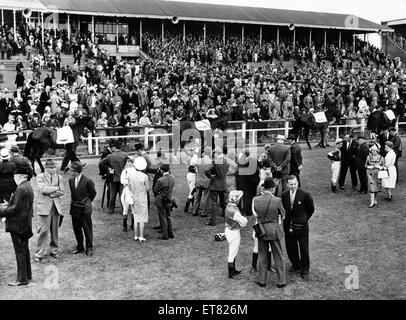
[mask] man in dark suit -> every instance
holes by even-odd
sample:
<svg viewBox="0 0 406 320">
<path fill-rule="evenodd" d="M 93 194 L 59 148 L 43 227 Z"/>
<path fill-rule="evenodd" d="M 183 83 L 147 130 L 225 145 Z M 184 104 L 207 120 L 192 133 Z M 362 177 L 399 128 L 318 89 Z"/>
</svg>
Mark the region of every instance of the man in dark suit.
<svg viewBox="0 0 406 320">
<path fill-rule="evenodd" d="M 108 168 L 107 170 L 105 166 L 100 166 L 100 162 L 99 165 L 99 175 L 102 176 L 102 179 L 105 180 L 103 195 L 102 206 L 103 208 L 104 196 L 104 195 L 107 189 L 107 199 L 106 203 L 109 208 L 110 198 L 110 191 L 109 187 L 111 183 L 112 179 L 112 175 L 110 174 Z M 106 146 L 102 153 L 100 160 L 100 161 L 104 159 L 113 152 L 112 149 L 114 140 L 110 140 L 108 146 Z"/>
<path fill-rule="evenodd" d="M 210 217 L 206 225 L 212 226 L 216 225 L 216 207 L 215 205 L 218 197 L 220 201 L 220 206 L 222 209 L 222 215 L 224 218 L 226 206 L 225 194 L 227 190 L 226 176 L 229 168 L 229 164 L 221 149 L 222 148 L 215 148 L 214 153 L 214 162 L 213 160 L 214 167 L 213 167 L 211 179 L 209 187 L 209 194 L 208 201 L 210 202 L 209 206 L 210 210 Z"/>
<path fill-rule="evenodd" d="M 75 162 L 71 164 L 70 172 L 71 178 L 69 181 L 69 185 L 71 193 L 71 200 L 70 213 L 72 217 L 72 221 L 73 229 L 77 243 L 76 249 L 72 252 L 75 254 L 84 253 L 83 238 L 83 232 L 86 239 L 86 255 L 90 256 L 93 255 L 93 232 L 91 215 L 92 213 L 92 203 L 96 196 L 96 192 L 94 182 L 89 178 L 82 174 L 83 166 L 80 162 Z"/>
<path fill-rule="evenodd" d="M 278 135 L 276 139 L 276 144 L 272 146 L 269 150 L 268 155 L 268 159 L 270 162 L 273 175 L 276 171 L 277 172 L 282 174 L 282 181 L 283 191 L 287 190 L 287 179 L 289 175 L 290 171 L 291 154 L 290 147 L 284 144 L 287 141 L 283 135 Z"/>
<path fill-rule="evenodd" d="M 284 222 L 285 240 L 288 257 L 292 264 L 290 271 L 295 272 L 300 271 L 302 278 L 307 281 L 310 267 L 309 246 L 309 221 L 314 212 L 314 205 L 313 200 L 310 194 L 298 188 L 298 182 L 296 176 L 289 176 L 288 180 L 289 190 L 282 194 L 282 201 L 286 214 Z"/>
<path fill-rule="evenodd" d="M 397 182 L 399 178 L 399 174 L 398 161 L 401 156 L 402 158 L 402 144 L 401 139 L 398 134 L 396 128 L 392 128 L 389 130 L 390 134 L 390 140 L 393 144 L 393 149 L 396 155 L 396 160 L 395 165 L 397 173 Z"/>
<path fill-rule="evenodd" d="M 120 141 L 117 140 L 113 142 L 113 152 L 107 156 L 107 157 L 100 161 L 99 167 L 111 174 L 111 178 L 109 186 L 110 193 L 109 210 L 109 214 L 113 214 L 115 206 L 117 193 L 121 197 L 123 186 L 121 185 L 120 178 L 121 174 L 125 167 L 128 158 L 128 154 L 122 151 L 121 150 L 122 145 Z"/>
<path fill-rule="evenodd" d="M 378 137 L 378 141 L 380 145 L 380 154 L 384 157 L 386 156 L 385 145 L 385 144 L 387 141 L 391 141 L 391 136 L 388 129 L 386 129 L 380 133 Z"/>
<path fill-rule="evenodd" d="M 160 167 L 160 171 L 162 171 L 163 175 L 162 177 L 158 179 L 153 190 L 154 195 L 160 222 L 160 225 L 162 229 L 162 237 L 159 238 L 163 240 L 173 239 L 174 237 L 171 219 L 170 216 L 172 197 L 173 190 L 175 186 L 175 177 L 169 172 L 170 168 L 168 164 L 164 164 Z"/>
<path fill-rule="evenodd" d="M 5 202 L 0 205 L 0 218 L 6 218 L 6 232 L 9 232 L 11 236 L 17 261 L 17 277 L 16 282 L 9 283 L 9 286 L 18 286 L 27 285 L 32 278 L 29 245 L 29 239 L 33 236 L 32 229 L 33 205 L 34 197 L 33 190 L 29 181 L 28 180 L 29 168 L 20 164 L 14 168 L 14 180 L 17 185 L 17 189 L 11 197 L 9 203 Z"/>
<path fill-rule="evenodd" d="M 301 187 L 300 174 L 301 169 L 302 170 L 303 166 L 302 151 L 300 145 L 296 143 L 296 139 L 295 135 L 289 135 L 288 139 L 291 144 L 291 148 L 290 149 L 291 153 L 290 170 L 290 175 L 294 175 L 298 178 L 299 188 Z"/>
<path fill-rule="evenodd" d="M 355 160 L 355 155 L 358 148 L 358 142 L 354 140 L 352 134 L 348 134 L 345 136 L 345 140 L 341 149 L 342 156 L 341 163 L 341 167 L 339 181 L 340 190 L 344 190 L 344 185 L 347 173 L 349 167 L 350 171 L 353 190 L 356 190 L 358 183 L 356 167 Z"/>
<path fill-rule="evenodd" d="M 358 149 L 355 155 L 355 159 L 356 167 L 360 184 L 360 190 L 357 192 L 364 194 L 368 193 L 368 181 L 366 168 L 365 166 L 367 158 L 369 154 L 369 147 L 367 143 L 366 142 L 365 136 L 361 135 L 359 136 L 358 137 Z"/>
</svg>

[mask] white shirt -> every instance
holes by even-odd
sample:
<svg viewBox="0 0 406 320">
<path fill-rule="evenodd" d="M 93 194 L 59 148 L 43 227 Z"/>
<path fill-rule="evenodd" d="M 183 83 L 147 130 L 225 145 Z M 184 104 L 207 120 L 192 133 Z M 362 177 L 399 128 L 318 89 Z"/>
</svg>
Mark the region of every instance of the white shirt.
<svg viewBox="0 0 406 320">
<path fill-rule="evenodd" d="M 75 188 L 77 189 L 79 183 L 82 176 L 82 174 L 81 174 L 75 178 Z"/>
<path fill-rule="evenodd" d="M 291 189 L 290 194 L 290 198 L 291 206 L 293 209 L 294 200 L 295 202 L 296 194 L 297 190 L 293 191 Z"/>
</svg>

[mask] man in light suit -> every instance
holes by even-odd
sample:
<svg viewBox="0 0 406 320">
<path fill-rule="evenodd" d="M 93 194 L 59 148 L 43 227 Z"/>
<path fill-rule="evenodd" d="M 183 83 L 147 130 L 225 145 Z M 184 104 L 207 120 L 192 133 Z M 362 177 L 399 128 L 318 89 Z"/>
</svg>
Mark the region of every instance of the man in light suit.
<svg viewBox="0 0 406 320">
<path fill-rule="evenodd" d="M 220 206 L 222 210 L 222 217 L 226 216 L 225 215 L 226 204 L 225 195 L 227 188 L 226 178 L 229 168 L 229 164 L 227 159 L 222 152 L 221 148 L 216 148 L 214 151 L 214 164 L 212 172 L 211 181 L 209 187 L 209 199 L 210 216 L 209 221 L 205 224 L 211 226 L 216 226 L 216 209 L 215 205 L 217 202 L 218 197 L 220 201 Z"/>
<path fill-rule="evenodd" d="M 173 190 L 175 186 L 175 177 L 169 172 L 170 168 L 168 164 L 164 164 L 160 167 L 160 171 L 162 171 L 163 175 L 156 183 L 153 191 L 158 212 L 160 223 L 162 230 L 162 237 L 159 238 L 162 240 L 168 240 L 169 238 L 173 239 L 174 237 L 170 215 L 171 207 L 172 196 Z"/>
<path fill-rule="evenodd" d="M 210 183 L 209 173 L 210 173 L 214 166 L 211 158 L 212 150 L 209 146 L 204 149 L 204 154 L 203 158 L 199 159 L 196 164 L 197 175 L 196 180 L 196 199 L 194 208 L 194 212 L 193 216 L 198 216 L 199 212 L 200 204 L 203 199 L 203 208 L 202 217 L 207 217 L 208 204 L 207 200 L 208 194 L 208 190 Z"/>
<path fill-rule="evenodd" d="M 86 256 L 93 256 L 93 232 L 91 215 L 92 213 L 92 203 L 96 196 L 96 192 L 94 182 L 90 179 L 82 174 L 83 166 L 80 162 L 75 162 L 71 164 L 70 171 L 71 178 L 69 181 L 69 185 L 71 193 L 71 200 L 70 213 L 72 217 L 72 221 L 73 229 L 77 243 L 76 249 L 73 252 L 73 254 L 79 254 L 84 252 L 83 239 L 83 232 L 86 239 Z"/>
<path fill-rule="evenodd" d="M 296 176 L 289 176 L 288 181 L 289 189 L 282 194 L 282 201 L 286 214 L 284 222 L 285 241 L 288 257 L 292 264 L 290 271 L 293 272 L 300 272 L 303 280 L 307 281 L 310 267 L 309 248 L 309 221 L 314 212 L 314 205 L 313 200 L 310 194 L 298 188 L 298 182 Z"/>
<path fill-rule="evenodd" d="M 277 286 L 278 288 L 282 288 L 286 286 L 285 264 L 283 258 L 283 252 L 281 240 L 284 238 L 284 232 L 282 222 L 284 218 L 285 214 L 281 199 L 273 195 L 275 191 L 276 185 L 272 178 L 266 178 L 262 186 L 263 190 L 262 195 L 254 198 L 252 204 L 253 215 L 257 217 L 258 223 L 262 223 L 267 231 L 265 237 L 258 239 L 259 271 L 259 281 L 255 282 L 261 287 L 266 287 L 267 273 L 269 265 L 269 246 L 271 246 L 272 252 L 275 262 L 276 273 L 278 277 Z"/>
<path fill-rule="evenodd" d="M 277 173 L 282 173 L 282 181 L 283 191 L 288 190 L 287 183 L 287 179 L 289 175 L 290 171 L 291 152 L 290 147 L 284 144 L 287 141 L 283 135 L 278 135 L 276 139 L 276 144 L 272 146 L 269 150 L 268 155 L 268 159 L 271 166 L 272 174 Z"/>
<path fill-rule="evenodd" d="M 39 174 L 37 177 L 37 184 L 39 189 L 36 208 L 38 217 L 38 229 L 37 248 L 35 256 L 35 261 L 40 262 L 46 255 L 49 243 L 48 242 L 48 234 L 50 234 L 51 241 L 50 244 L 50 256 L 58 259 L 58 231 L 60 219 L 60 216 L 63 216 L 61 198 L 64 194 L 64 186 L 63 177 L 57 174 L 56 173 L 56 167 L 54 163 L 51 159 L 48 159 L 45 164 L 45 173 Z"/>
</svg>

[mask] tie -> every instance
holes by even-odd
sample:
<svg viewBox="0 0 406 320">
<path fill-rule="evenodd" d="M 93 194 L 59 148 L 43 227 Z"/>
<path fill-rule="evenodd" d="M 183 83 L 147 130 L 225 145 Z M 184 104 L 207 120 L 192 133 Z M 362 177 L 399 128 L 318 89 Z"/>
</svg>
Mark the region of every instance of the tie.
<svg viewBox="0 0 406 320">
<path fill-rule="evenodd" d="M 292 193 L 291 191 L 290 196 L 291 207 L 293 210 L 294 201 L 295 199 L 293 191 Z"/>
</svg>

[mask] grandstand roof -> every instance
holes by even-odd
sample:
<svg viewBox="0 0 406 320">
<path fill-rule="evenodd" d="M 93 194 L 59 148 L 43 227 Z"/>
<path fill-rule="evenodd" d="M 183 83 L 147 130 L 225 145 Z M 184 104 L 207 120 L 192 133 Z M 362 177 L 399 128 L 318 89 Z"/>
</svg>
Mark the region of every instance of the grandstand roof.
<svg viewBox="0 0 406 320">
<path fill-rule="evenodd" d="M 352 15 L 287 10 L 212 4 L 155 0 L 40 0 L 49 11 L 58 12 L 64 12 L 76 14 L 83 14 L 109 16 L 146 17 L 155 18 L 170 18 L 176 15 L 180 20 L 195 21 L 205 21 L 268 25 L 283 26 L 287 26 L 292 23 L 299 27 L 322 28 L 332 28 L 344 30 L 352 30 L 362 32 L 393 31 L 392 29 Z"/>
<path fill-rule="evenodd" d="M 22 10 L 26 8 L 29 8 L 36 11 L 42 11 L 48 9 L 38 0 L 17 0 L 19 1 L 13 0 L 1 0 L 0 7 L 1 9 L 16 10 Z"/>
</svg>

